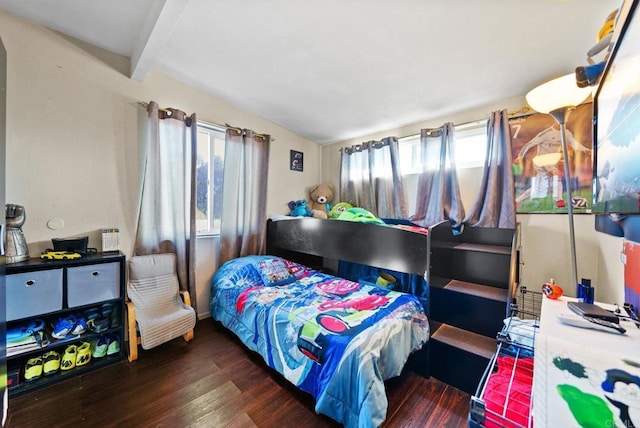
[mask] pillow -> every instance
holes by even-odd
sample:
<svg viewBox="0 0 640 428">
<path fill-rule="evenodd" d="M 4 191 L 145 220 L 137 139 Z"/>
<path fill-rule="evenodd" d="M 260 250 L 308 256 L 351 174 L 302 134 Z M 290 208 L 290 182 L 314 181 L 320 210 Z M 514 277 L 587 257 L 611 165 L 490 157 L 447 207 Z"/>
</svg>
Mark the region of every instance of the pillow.
<svg viewBox="0 0 640 428">
<path fill-rule="evenodd" d="M 262 260 L 256 263 L 255 266 L 261 277 L 265 286 L 275 286 L 288 284 L 296 281 L 296 277 L 292 275 L 283 260 L 278 258 L 268 259 Z"/>
</svg>

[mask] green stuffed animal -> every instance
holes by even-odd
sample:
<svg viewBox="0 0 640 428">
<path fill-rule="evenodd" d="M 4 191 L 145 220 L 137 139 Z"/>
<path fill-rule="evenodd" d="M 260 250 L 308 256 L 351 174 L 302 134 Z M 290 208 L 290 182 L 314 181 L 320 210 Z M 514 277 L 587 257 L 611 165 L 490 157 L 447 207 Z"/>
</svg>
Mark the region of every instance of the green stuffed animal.
<svg viewBox="0 0 640 428">
<path fill-rule="evenodd" d="M 369 223 L 379 224 L 384 225 L 385 223 L 370 212 L 364 209 L 360 208 L 350 208 L 341 213 L 337 218 L 339 220 L 343 220 L 356 222 Z"/>
<path fill-rule="evenodd" d="M 328 216 L 332 219 L 336 219 L 345 211 L 349 209 L 354 208 L 352 205 L 346 202 L 340 202 L 333 206 L 333 207 L 330 211 Z"/>
</svg>

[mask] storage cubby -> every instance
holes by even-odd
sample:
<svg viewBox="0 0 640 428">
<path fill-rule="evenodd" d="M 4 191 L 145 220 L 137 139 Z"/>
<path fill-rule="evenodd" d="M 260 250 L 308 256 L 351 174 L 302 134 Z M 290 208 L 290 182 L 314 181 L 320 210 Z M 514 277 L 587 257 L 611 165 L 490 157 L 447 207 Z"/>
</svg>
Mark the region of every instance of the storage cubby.
<svg viewBox="0 0 640 428">
<path fill-rule="evenodd" d="M 430 353 L 430 374 L 466 392 L 473 393 L 496 349 L 496 335 L 501 331 L 504 319 L 508 316 L 509 308 L 517 282 L 518 255 L 517 248 L 517 229 L 503 229 L 465 226 L 459 234 L 453 234 L 450 222 L 444 222 L 430 228 L 428 236 L 429 242 L 429 260 L 428 281 L 430 289 L 430 312 L 431 328 Z"/>
<path fill-rule="evenodd" d="M 45 261 L 38 259 L 7 265 L 6 271 L 7 347 L 7 362 L 9 395 L 14 396 L 112 364 L 123 360 L 125 354 L 124 345 L 124 308 L 125 256 L 119 253 L 107 254 L 92 254 L 77 260 Z M 80 347 L 84 343 L 89 343 L 92 357 L 87 363 L 77 355 L 76 362 L 81 361 L 81 365 L 65 370 L 59 369 L 29 380 L 25 378 L 27 363 L 52 351 L 60 355 L 61 361 L 65 351 Z M 53 334 L 57 320 L 70 317 L 91 320 L 81 334 L 67 333 L 56 338 Z M 98 345 L 104 352 L 93 352 Z M 14 332 L 14 339 L 10 341 L 10 332 Z M 16 335 L 16 331 L 24 331 L 22 335 Z"/>
</svg>

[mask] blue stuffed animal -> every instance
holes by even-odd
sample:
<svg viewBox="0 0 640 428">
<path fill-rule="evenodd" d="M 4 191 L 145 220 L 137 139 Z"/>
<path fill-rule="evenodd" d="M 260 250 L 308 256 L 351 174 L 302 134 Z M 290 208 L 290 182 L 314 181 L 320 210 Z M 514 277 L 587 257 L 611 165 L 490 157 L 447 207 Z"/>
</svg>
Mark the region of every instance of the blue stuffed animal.
<svg viewBox="0 0 640 428">
<path fill-rule="evenodd" d="M 313 217 L 313 213 L 308 207 L 306 200 L 302 199 L 302 200 L 291 201 L 287 204 L 290 210 L 289 216 Z"/>
</svg>

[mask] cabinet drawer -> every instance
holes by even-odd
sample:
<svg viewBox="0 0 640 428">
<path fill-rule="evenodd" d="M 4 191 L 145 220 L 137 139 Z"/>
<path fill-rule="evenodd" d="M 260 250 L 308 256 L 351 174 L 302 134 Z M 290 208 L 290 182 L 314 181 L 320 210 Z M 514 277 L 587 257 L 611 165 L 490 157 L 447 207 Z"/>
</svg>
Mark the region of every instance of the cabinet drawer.
<svg viewBox="0 0 640 428">
<path fill-rule="evenodd" d="M 86 305 L 106 300 L 115 299 L 120 297 L 120 264 L 117 262 L 67 268 L 67 299 L 68 307 L 73 307 Z"/>
<path fill-rule="evenodd" d="M 7 275 L 6 278 L 6 319 L 9 321 L 44 314 L 62 309 L 63 291 L 63 269 L 53 269 L 40 271 Z"/>
</svg>

